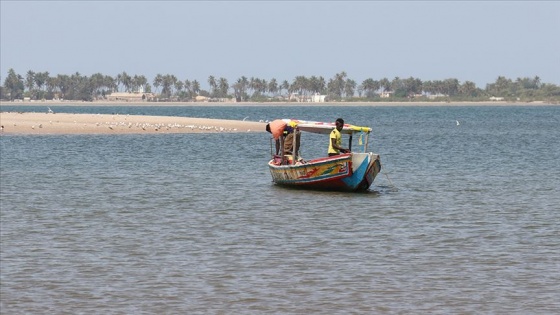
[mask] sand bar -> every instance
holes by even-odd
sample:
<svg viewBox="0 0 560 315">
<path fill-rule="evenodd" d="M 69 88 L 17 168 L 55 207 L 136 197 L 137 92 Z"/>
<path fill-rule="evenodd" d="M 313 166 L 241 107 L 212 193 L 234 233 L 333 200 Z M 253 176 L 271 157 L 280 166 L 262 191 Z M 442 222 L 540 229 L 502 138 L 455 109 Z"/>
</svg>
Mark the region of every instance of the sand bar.
<svg viewBox="0 0 560 315">
<path fill-rule="evenodd" d="M 236 132 L 265 132 L 265 122 L 212 119 L 183 117 L 105 114 L 80 114 L 58 113 L 31 113 L 1 112 L 0 117 L 0 123 L 2 127 L 1 134 L 146 134 L 169 133 L 205 133 Z"/>
</svg>

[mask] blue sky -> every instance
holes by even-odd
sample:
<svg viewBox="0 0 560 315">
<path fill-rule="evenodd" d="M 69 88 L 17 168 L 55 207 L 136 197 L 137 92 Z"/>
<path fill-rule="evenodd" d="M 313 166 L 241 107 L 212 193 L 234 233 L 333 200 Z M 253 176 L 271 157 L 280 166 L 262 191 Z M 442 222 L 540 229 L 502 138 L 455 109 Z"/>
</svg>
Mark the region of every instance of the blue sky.
<svg viewBox="0 0 560 315">
<path fill-rule="evenodd" d="M 198 80 L 205 89 L 209 75 L 226 78 L 231 84 L 241 76 L 292 81 L 297 76 L 322 76 L 327 80 L 343 70 L 359 84 L 367 78 L 415 77 L 425 81 L 457 78 L 460 82 L 472 81 L 482 88 L 500 76 L 510 78 L 539 76 L 544 83 L 560 84 L 560 2 L 556 1 L 12 1 L 0 0 L 0 59 L 2 83 L 10 67 L 23 76 L 29 70 L 40 72 L 48 71 L 51 75 L 80 73 L 87 76 L 97 72 L 113 76 L 125 71 L 130 75 L 145 75 L 151 83 L 156 74 L 172 74 L 183 80 Z"/>
</svg>

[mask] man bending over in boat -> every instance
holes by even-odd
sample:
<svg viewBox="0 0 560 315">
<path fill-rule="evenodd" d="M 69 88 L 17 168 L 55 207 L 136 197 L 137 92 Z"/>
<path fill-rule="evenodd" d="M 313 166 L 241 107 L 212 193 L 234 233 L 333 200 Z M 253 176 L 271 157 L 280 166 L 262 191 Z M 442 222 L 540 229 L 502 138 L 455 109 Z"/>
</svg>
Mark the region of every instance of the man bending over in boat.
<svg viewBox="0 0 560 315">
<path fill-rule="evenodd" d="M 301 134 L 299 130 L 297 130 L 297 122 L 293 121 L 289 121 L 287 124 L 285 120 L 277 119 L 266 125 L 266 131 L 272 134 L 273 138 L 275 139 L 275 143 L 276 155 L 280 154 L 279 153 L 280 145 L 280 137 L 283 136 L 283 155 L 288 154 L 293 154 L 293 152 L 299 153 L 300 139 Z M 293 150 L 294 143 L 294 131 L 295 129 L 296 139 L 295 150 Z"/>
<path fill-rule="evenodd" d="M 348 149 L 346 149 L 341 146 L 342 140 L 341 134 L 340 132 L 343 128 L 344 124 L 344 120 L 342 118 L 338 118 L 335 123 L 336 127 L 336 128 L 331 131 L 330 135 L 330 139 L 328 151 L 328 156 L 332 156 L 337 155 L 341 153 L 348 153 L 351 151 Z"/>
</svg>

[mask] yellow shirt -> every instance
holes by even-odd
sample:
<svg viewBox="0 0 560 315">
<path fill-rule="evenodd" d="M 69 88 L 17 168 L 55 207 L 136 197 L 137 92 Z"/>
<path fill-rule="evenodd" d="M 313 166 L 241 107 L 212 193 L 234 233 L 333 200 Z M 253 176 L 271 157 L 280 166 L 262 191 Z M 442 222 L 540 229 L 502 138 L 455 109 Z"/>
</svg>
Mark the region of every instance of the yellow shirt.
<svg viewBox="0 0 560 315">
<path fill-rule="evenodd" d="M 332 140 L 330 139 L 335 139 L 335 141 L 336 145 L 340 147 L 341 145 L 342 140 L 341 138 L 341 134 L 336 128 L 331 131 L 329 139 L 329 146 L 328 153 L 334 153 L 339 154 L 340 152 L 339 150 L 334 148 L 332 145 Z"/>
</svg>

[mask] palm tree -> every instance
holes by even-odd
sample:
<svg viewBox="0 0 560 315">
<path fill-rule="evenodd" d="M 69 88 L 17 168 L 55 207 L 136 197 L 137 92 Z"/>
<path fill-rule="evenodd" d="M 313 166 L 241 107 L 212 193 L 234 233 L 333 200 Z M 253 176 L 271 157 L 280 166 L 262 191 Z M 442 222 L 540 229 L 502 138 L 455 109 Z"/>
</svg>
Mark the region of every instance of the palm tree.
<svg viewBox="0 0 560 315">
<path fill-rule="evenodd" d="M 229 88 L 229 86 L 228 82 L 226 78 L 221 77 L 219 80 L 219 96 L 223 98 L 227 97 Z"/>
<path fill-rule="evenodd" d="M 254 96 L 256 90 L 258 90 L 258 78 L 251 77 L 249 81 L 249 88 L 251 91 Z"/>
<path fill-rule="evenodd" d="M 334 78 L 333 78 L 329 80 L 328 87 L 329 93 L 331 93 L 337 98 L 341 98 L 344 91 L 346 81 L 347 73 L 343 71 L 340 73 L 335 74 Z"/>
<path fill-rule="evenodd" d="M 278 92 L 278 84 L 276 79 L 274 78 L 273 78 L 269 81 L 268 86 L 268 91 L 274 95 Z"/>
<path fill-rule="evenodd" d="M 185 80 L 184 85 L 185 92 L 186 92 L 189 98 L 192 98 L 193 94 L 192 89 L 192 83 L 189 79 Z"/>
<path fill-rule="evenodd" d="M 253 92 L 253 96 L 259 96 L 264 94 L 267 90 L 267 84 L 266 80 L 257 78 L 251 78 L 250 82 L 250 86 Z"/>
<path fill-rule="evenodd" d="M 258 83 L 258 85 L 259 93 L 264 94 L 266 94 L 268 91 L 268 82 L 264 79 L 260 79 Z"/>
<path fill-rule="evenodd" d="M 369 79 L 364 80 L 361 85 L 362 89 L 365 93 L 366 98 L 370 98 L 374 96 L 376 91 L 380 89 L 380 85 L 379 81 L 374 80 L 371 78 L 367 78 Z"/>
<path fill-rule="evenodd" d="M 280 86 L 280 94 L 282 90 L 286 90 L 288 93 L 289 87 L 290 86 L 287 80 L 284 80 Z"/>
<path fill-rule="evenodd" d="M 90 80 L 93 92 L 92 91 L 92 96 L 95 100 L 102 93 L 101 91 L 104 86 L 104 76 L 100 73 L 95 73 L 88 79 Z"/>
<path fill-rule="evenodd" d="M 402 87 L 403 85 L 402 80 L 399 78 L 401 77 L 396 76 L 391 82 L 390 89 L 395 92 L 396 95 Z"/>
<path fill-rule="evenodd" d="M 195 81 L 192 81 L 192 91 L 193 91 L 195 95 L 199 95 L 198 94 L 200 91 L 200 84 L 197 80 L 193 80 Z"/>
<path fill-rule="evenodd" d="M 7 91 L 10 96 L 10 100 L 12 101 L 16 99 L 20 99 L 23 98 L 24 89 L 25 89 L 23 81 L 23 77 L 20 75 L 15 73 L 14 69 L 9 69 L 8 74 L 4 82 L 4 87 Z"/>
<path fill-rule="evenodd" d="M 417 94 L 420 94 L 422 91 L 422 81 L 419 79 L 411 77 L 408 78 L 403 81 L 407 96 L 412 97 Z"/>
<path fill-rule="evenodd" d="M 66 94 L 65 98 L 69 100 L 76 100 L 91 101 L 94 93 L 92 86 L 91 81 L 87 76 L 82 76 L 78 71 L 69 77 L 68 83 L 67 83 L 69 87 Z"/>
<path fill-rule="evenodd" d="M 247 94 L 246 92 L 249 85 L 249 80 L 244 76 L 243 76 L 237 80 L 233 87 L 237 102 L 238 101 L 239 102 L 247 99 Z"/>
<path fill-rule="evenodd" d="M 511 80 L 508 79 L 502 76 L 499 76 L 493 84 L 488 84 L 487 89 L 489 93 L 494 95 L 495 96 L 505 96 L 506 91 L 508 90 L 509 86 Z"/>
<path fill-rule="evenodd" d="M 111 93 L 117 90 L 117 87 L 116 80 L 112 77 L 108 75 L 105 75 L 103 80 L 103 84 L 107 89 Z"/>
<path fill-rule="evenodd" d="M 391 90 L 391 81 L 389 81 L 389 79 L 385 77 L 386 78 L 382 78 L 379 82 L 382 89 L 382 93 L 387 92 Z"/>
<path fill-rule="evenodd" d="M 241 81 L 239 78 L 232 86 L 232 87 L 234 91 L 234 95 L 236 99 L 236 102 L 240 102 L 242 99 L 242 86 Z"/>
<path fill-rule="evenodd" d="M 147 92 L 147 86 L 148 82 L 146 77 L 143 75 L 138 75 L 140 76 L 135 75 L 132 81 L 135 88 L 135 91 L 139 91 L 140 89 L 140 87 L 143 92 Z"/>
<path fill-rule="evenodd" d="M 350 98 L 354 96 L 355 91 L 357 84 L 354 80 L 350 79 L 347 79 L 344 88 L 344 92 L 346 96 L 346 97 L 350 97 Z"/>
<path fill-rule="evenodd" d="M 174 75 L 170 75 L 168 74 L 164 76 L 163 75 L 162 91 L 161 93 L 163 97 L 168 98 L 170 98 L 173 94 L 173 88 L 174 88 L 177 81 L 177 79 Z"/>
<path fill-rule="evenodd" d="M 241 78 L 241 85 L 243 96 L 244 97 L 246 98 L 247 94 L 247 89 L 249 86 L 249 81 L 247 77 L 243 76 Z"/>
<path fill-rule="evenodd" d="M 162 87 L 163 81 L 163 77 L 162 75 L 158 73 L 154 79 L 153 84 L 153 85 L 156 89 L 156 93 L 158 93 L 158 90 L 161 85 Z"/>
<path fill-rule="evenodd" d="M 132 77 L 128 75 L 124 70 L 120 77 L 120 81 L 125 88 L 126 93 L 131 91 L 132 81 Z"/>
<path fill-rule="evenodd" d="M 535 87 L 535 89 L 540 89 L 541 87 L 541 79 L 537 76 L 535 76 L 533 80 L 533 83 Z"/>
<path fill-rule="evenodd" d="M 471 97 L 475 97 L 477 93 L 477 89 L 475 83 L 474 83 L 470 81 L 467 81 L 463 83 L 459 88 L 460 93 L 466 96 Z"/>
<path fill-rule="evenodd" d="M 47 93 L 52 95 L 53 99 L 55 96 L 56 91 L 57 93 L 57 88 L 59 84 L 59 77 L 57 76 L 55 77 L 48 77 L 47 80 L 46 84 L 47 86 Z"/>
<path fill-rule="evenodd" d="M 45 99 L 46 95 L 44 87 L 45 87 L 49 76 L 49 72 L 39 72 L 34 75 L 35 85 L 36 85 L 38 90 L 37 95 L 37 99 Z"/>
<path fill-rule="evenodd" d="M 320 77 L 312 76 L 309 80 L 309 88 L 312 94 L 313 93 L 321 93 L 325 90 L 326 86 L 326 84 L 325 80 L 321 75 Z"/>
<path fill-rule="evenodd" d="M 35 76 L 35 83 L 39 89 L 39 90 L 43 90 L 43 86 L 44 87 L 49 76 L 49 72 L 37 72 Z"/>
<path fill-rule="evenodd" d="M 217 84 L 215 79 L 214 76 L 210 75 L 208 79 L 208 83 L 210 87 L 211 91 L 211 95 L 214 96 L 215 96 L 217 87 Z"/>
<path fill-rule="evenodd" d="M 299 100 L 301 101 L 303 100 L 305 95 L 307 95 L 307 92 L 309 89 L 310 84 L 308 79 L 304 76 L 296 76 L 296 77 L 290 86 L 289 91 L 290 93 L 298 92 L 299 96 Z"/>
<path fill-rule="evenodd" d="M 28 91 L 33 94 L 33 90 L 35 85 L 35 72 L 29 70 L 26 75 L 26 80 L 24 86 L 27 87 Z"/>
<path fill-rule="evenodd" d="M 61 94 L 61 98 L 64 99 L 66 98 L 68 92 L 70 91 L 71 87 L 71 80 L 69 76 L 67 75 L 63 75 L 59 74 L 58 76 L 57 74 L 57 86 Z"/>
<path fill-rule="evenodd" d="M 445 95 L 446 94 L 450 96 L 456 96 L 459 90 L 459 81 L 456 79 L 450 78 L 445 80 L 444 79 L 444 84 L 446 91 Z"/>
<path fill-rule="evenodd" d="M 182 92 L 184 87 L 184 83 L 180 80 L 175 79 L 175 81 L 174 86 L 176 91 L 175 95 L 178 96 Z"/>
<path fill-rule="evenodd" d="M 435 93 L 434 82 L 429 80 L 423 82 L 422 87 L 424 93 L 434 94 Z"/>
<path fill-rule="evenodd" d="M 122 76 L 121 74 L 117 74 L 116 81 L 116 88 L 115 92 L 119 92 L 119 87 L 121 84 L 122 80 Z"/>
</svg>

